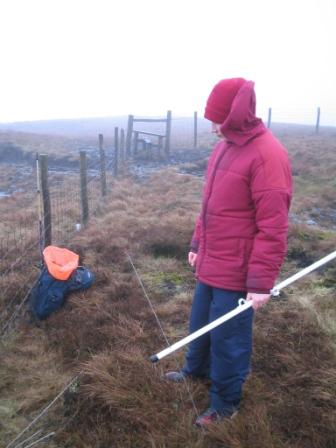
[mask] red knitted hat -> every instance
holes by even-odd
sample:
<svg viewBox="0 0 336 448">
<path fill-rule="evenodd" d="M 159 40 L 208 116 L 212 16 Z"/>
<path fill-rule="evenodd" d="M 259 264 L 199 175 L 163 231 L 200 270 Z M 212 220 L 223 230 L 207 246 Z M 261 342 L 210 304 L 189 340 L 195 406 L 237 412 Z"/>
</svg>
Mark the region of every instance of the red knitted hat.
<svg viewBox="0 0 336 448">
<path fill-rule="evenodd" d="M 230 79 L 225 79 L 218 82 L 214 87 L 207 101 L 205 110 L 204 117 L 217 124 L 221 124 L 225 121 L 229 114 L 233 100 L 238 91 L 246 81 L 245 79 L 241 78 L 234 78 Z"/>
</svg>

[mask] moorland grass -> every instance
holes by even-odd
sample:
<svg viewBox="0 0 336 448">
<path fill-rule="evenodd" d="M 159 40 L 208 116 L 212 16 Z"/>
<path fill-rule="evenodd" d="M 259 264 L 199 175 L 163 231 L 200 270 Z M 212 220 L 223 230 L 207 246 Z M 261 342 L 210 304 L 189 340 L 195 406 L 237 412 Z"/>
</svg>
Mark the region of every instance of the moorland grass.
<svg viewBox="0 0 336 448">
<path fill-rule="evenodd" d="M 51 447 L 147 447 L 308 448 L 334 448 L 336 439 L 335 402 L 336 366 L 334 317 L 336 310 L 332 298 L 335 294 L 334 267 L 330 265 L 288 288 L 279 301 L 273 302 L 256 314 L 252 373 L 245 385 L 243 407 L 235 420 L 222 423 L 204 434 L 193 427 L 195 413 L 190 398 L 191 394 L 200 412 L 208 405 L 207 386 L 202 383 L 189 382 L 189 391 L 183 385 L 172 385 L 162 380 L 165 369 L 175 369 L 183 364 L 183 350 L 153 366 L 147 358 L 165 346 L 165 341 L 128 260 L 130 254 L 156 310 L 167 338 L 172 342 L 187 334 L 188 318 L 195 281 L 185 259 L 193 227 L 199 208 L 194 196 L 201 195 L 202 180 L 189 175 L 182 175 L 170 168 L 152 176 L 147 182 L 136 183 L 131 177 L 115 182 L 113 189 L 103 207 L 104 214 L 92 218 L 90 225 L 71 240 L 71 249 L 80 253 L 81 261 L 96 273 L 96 283 L 90 290 L 71 295 L 63 309 L 35 328 L 24 317 L 2 343 L 0 373 L 1 411 L 0 439 L 4 444 L 17 434 L 62 388 L 71 377 L 82 371 L 78 384 L 43 419 L 44 429 L 57 430 L 57 434 L 47 445 Z M 298 223 L 290 225 L 289 251 L 282 273 L 282 279 L 335 249 L 336 235 L 330 228 L 314 227 Z M 299 199 L 306 196 L 299 188 L 297 202 L 305 210 Z M 329 201 L 322 204 L 329 208 Z"/>
</svg>

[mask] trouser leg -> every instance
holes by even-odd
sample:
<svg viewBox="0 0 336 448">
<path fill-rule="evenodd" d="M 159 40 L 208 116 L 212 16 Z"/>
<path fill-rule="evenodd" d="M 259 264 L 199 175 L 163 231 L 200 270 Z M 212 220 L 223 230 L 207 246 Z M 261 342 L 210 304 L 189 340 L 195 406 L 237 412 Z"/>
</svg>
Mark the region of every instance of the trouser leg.
<svg viewBox="0 0 336 448">
<path fill-rule="evenodd" d="M 211 407 L 215 409 L 219 412 L 224 412 L 239 406 L 241 398 L 243 384 L 250 370 L 250 361 L 252 350 L 252 340 L 253 308 L 249 309 L 212 330 L 210 334 L 211 342 L 211 380 L 210 397 Z M 246 293 L 241 292 L 229 291 L 213 288 L 213 298 L 210 309 L 210 322 L 225 314 L 238 306 L 238 299 L 246 296 Z"/>
<path fill-rule="evenodd" d="M 188 375 L 200 377 L 205 377 L 209 376 L 210 352 L 210 334 L 206 332 L 206 334 L 192 341 L 189 345 L 185 361 L 185 365 L 182 371 Z M 208 324 L 209 322 L 209 314 L 212 297 L 212 287 L 206 285 L 200 282 L 197 282 L 191 311 L 189 329 L 191 333 Z"/>
</svg>

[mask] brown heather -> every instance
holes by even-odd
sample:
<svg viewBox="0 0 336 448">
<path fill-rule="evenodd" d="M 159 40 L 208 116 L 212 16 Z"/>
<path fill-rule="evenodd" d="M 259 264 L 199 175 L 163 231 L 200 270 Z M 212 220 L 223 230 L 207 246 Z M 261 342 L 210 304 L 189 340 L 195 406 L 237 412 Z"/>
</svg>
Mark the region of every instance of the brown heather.
<svg viewBox="0 0 336 448">
<path fill-rule="evenodd" d="M 185 384 L 173 385 L 163 381 L 163 373 L 168 369 L 175 369 L 183 364 L 183 350 L 154 365 L 150 363 L 149 356 L 164 348 L 165 341 L 128 261 L 126 251 L 132 256 L 170 343 L 187 334 L 188 318 L 195 280 L 185 260 L 202 188 L 202 180 L 167 169 L 140 183 L 129 178 L 116 182 L 101 214 L 92 219 L 89 227 L 75 236 L 68 247 L 80 254 L 82 262 L 94 271 L 97 280 L 90 290 L 71 295 L 63 309 L 36 327 L 24 317 L 2 342 L 0 369 L 0 439 L 4 447 L 55 396 L 72 377 L 81 372 L 78 382 L 43 419 L 43 431 L 56 430 L 58 434 L 47 442 L 47 447 L 89 448 L 332 448 L 336 447 L 336 342 L 335 265 L 331 264 L 285 290 L 281 298 L 258 312 L 255 321 L 253 369 L 245 387 L 242 410 L 234 420 L 221 423 L 204 434 L 193 426 L 195 413 Z M 298 223 L 290 225 L 289 250 L 282 274 L 284 278 L 335 249 L 336 233 L 325 227 Z M 188 382 L 190 392 L 200 412 L 208 405 L 207 385 L 200 382 Z M 298 214 L 306 192 L 299 190 L 293 212 Z M 318 206 L 319 200 L 311 196 L 309 206 Z M 23 281 L 23 277 L 17 277 L 16 282 Z"/>
</svg>

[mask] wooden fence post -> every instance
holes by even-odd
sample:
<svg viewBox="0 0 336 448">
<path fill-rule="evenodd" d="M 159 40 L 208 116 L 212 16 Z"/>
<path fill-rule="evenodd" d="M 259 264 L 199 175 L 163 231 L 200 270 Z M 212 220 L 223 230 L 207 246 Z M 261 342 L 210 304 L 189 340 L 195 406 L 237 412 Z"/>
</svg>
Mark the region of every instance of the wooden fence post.
<svg viewBox="0 0 336 448">
<path fill-rule="evenodd" d="M 134 117 L 133 115 L 129 115 L 128 120 L 127 132 L 126 137 L 126 158 L 130 157 L 131 155 L 131 145 L 133 129 L 133 123 Z"/>
<path fill-rule="evenodd" d="M 159 136 L 158 139 L 158 156 L 161 157 L 161 151 L 163 144 L 162 146 L 163 136 Z"/>
<path fill-rule="evenodd" d="M 272 109 L 273 108 L 269 108 L 268 111 L 268 115 L 267 128 L 270 128 L 271 126 Z"/>
<path fill-rule="evenodd" d="M 121 129 L 120 132 L 120 155 L 121 163 L 124 164 L 125 160 L 125 134 L 124 129 Z"/>
<path fill-rule="evenodd" d="M 171 129 L 172 113 L 171 111 L 167 111 L 167 117 L 166 132 L 165 151 L 166 156 L 168 157 L 170 154 L 170 145 Z"/>
<path fill-rule="evenodd" d="M 150 140 L 147 145 L 147 150 L 148 158 L 151 160 L 153 158 L 152 143 Z"/>
<path fill-rule="evenodd" d="M 137 155 L 138 149 L 138 140 L 139 132 L 134 132 L 134 143 L 133 154 L 136 155 Z"/>
<path fill-rule="evenodd" d="M 114 140 L 114 158 L 113 169 L 114 177 L 117 177 L 118 173 L 118 169 L 119 149 L 119 131 L 118 127 L 115 127 Z"/>
<path fill-rule="evenodd" d="M 319 133 L 320 119 L 320 107 L 318 107 L 317 110 L 317 116 L 316 123 L 315 132 L 318 133 Z"/>
<path fill-rule="evenodd" d="M 106 158 L 105 151 L 103 147 L 103 134 L 99 134 L 99 147 L 100 167 L 101 188 L 101 191 L 102 197 L 105 197 L 107 193 L 106 172 Z"/>
<path fill-rule="evenodd" d="M 39 155 L 40 178 L 40 182 L 42 198 L 43 225 L 43 248 L 44 248 L 52 244 L 52 230 L 51 207 L 50 196 L 49 192 L 48 179 L 48 155 L 44 154 Z"/>
<path fill-rule="evenodd" d="M 87 189 L 87 166 L 86 151 L 80 151 L 80 187 L 81 209 L 81 221 L 83 226 L 86 226 L 88 222 L 89 216 L 88 192 Z"/>
<path fill-rule="evenodd" d="M 198 132 L 197 125 L 198 124 L 197 111 L 195 111 L 194 114 L 194 149 L 198 148 L 197 147 L 197 136 Z"/>
</svg>

